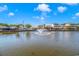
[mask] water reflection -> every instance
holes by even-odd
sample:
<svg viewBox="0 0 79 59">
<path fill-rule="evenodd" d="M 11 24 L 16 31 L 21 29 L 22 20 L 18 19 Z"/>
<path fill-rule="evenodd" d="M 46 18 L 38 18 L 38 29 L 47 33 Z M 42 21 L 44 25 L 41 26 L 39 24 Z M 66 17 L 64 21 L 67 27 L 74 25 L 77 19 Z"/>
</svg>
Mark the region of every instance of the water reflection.
<svg viewBox="0 0 79 59">
<path fill-rule="evenodd" d="M 48 35 L 39 35 L 33 34 L 36 32 L 30 31 L 25 31 L 27 32 L 22 32 L 8 33 L 0 33 L 0 55 L 78 55 L 79 53 L 79 42 L 78 35 L 79 37 L 79 32 L 70 32 L 56 31 L 48 32 L 52 34 Z"/>
<path fill-rule="evenodd" d="M 19 39 L 20 35 L 17 31 L 16 36 L 16 38 Z"/>
<path fill-rule="evenodd" d="M 26 33 L 26 38 L 29 39 L 31 38 L 31 32 L 29 31 L 27 32 Z"/>
</svg>

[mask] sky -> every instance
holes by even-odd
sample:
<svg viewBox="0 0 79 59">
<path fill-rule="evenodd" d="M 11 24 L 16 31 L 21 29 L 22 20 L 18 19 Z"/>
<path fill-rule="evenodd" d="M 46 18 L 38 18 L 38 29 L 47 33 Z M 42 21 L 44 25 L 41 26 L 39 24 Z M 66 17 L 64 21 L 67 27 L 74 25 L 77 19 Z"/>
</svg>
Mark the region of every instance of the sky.
<svg viewBox="0 0 79 59">
<path fill-rule="evenodd" d="M 45 24 L 60 23 L 58 24 L 67 23 L 79 23 L 79 4 L 77 3 L 0 3 L 0 23 L 15 24 L 31 24 L 34 25 Z"/>
</svg>

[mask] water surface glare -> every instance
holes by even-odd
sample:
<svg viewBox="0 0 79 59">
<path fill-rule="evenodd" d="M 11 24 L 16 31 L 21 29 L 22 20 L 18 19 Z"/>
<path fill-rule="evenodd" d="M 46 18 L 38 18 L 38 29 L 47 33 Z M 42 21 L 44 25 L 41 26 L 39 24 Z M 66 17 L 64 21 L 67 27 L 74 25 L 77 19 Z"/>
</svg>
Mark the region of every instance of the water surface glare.
<svg viewBox="0 0 79 59">
<path fill-rule="evenodd" d="M 52 33 L 48 35 L 40 35 L 34 34 L 37 32 L 31 31 L 27 32 L 27 31 L 25 32 L 20 32 L 8 34 L 2 33 L 0 33 L 0 55 L 3 56 L 23 56 L 21 55 L 25 56 L 29 56 L 27 55 L 32 56 L 32 55 L 36 56 L 38 55 L 41 56 L 49 56 L 58 55 L 62 56 L 63 55 L 68 55 L 66 56 L 71 55 L 79 55 L 79 32 L 75 31 L 64 31 L 66 32 L 61 31 L 57 31 L 47 32 L 48 33 Z"/>
</svg>

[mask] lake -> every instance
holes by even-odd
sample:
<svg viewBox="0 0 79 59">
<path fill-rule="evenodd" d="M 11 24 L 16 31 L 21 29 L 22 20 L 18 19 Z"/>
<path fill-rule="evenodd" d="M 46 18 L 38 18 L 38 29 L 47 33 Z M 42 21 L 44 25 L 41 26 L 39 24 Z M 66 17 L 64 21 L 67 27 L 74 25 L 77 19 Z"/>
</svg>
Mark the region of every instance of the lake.
<svg viewBox="0 0 79 59">
<path fill-rule="evenodd" d="M 75 56 L 79 55 L 79 32 L 77 31 L 53 31 L 44 33 L 46 35 L 44 35 L 39 33 L 35 31 L 30 31 L 26 32 L 28 31 L 24 32 L 10 33 L 8 34 L 4 33 L 0 33 L 0 55 L 3 56 Z"/>
</svg>

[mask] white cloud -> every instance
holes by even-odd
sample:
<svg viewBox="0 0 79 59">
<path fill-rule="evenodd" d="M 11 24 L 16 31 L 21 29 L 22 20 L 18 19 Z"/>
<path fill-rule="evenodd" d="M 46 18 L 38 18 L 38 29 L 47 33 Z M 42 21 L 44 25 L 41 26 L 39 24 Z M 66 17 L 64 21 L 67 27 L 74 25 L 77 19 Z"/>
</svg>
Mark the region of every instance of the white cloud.
<svg viewBox="0 0 79 59">
<path fill-rule="evenodd" d="M 33 16 L 33 18 L 37 19 L 41 18 L 38 16 Z"/>
<path fill-rule="evenodd" d="M 67 10 L 67 7 L 61 6 L 60 6 L 56 9 L 58 9 L 58 11 L 62 13 Z"/>
<path fill-rule="evenodd" d="M 76 19 L 75 15 L 74 17 L 73 15 L 72 19 Z"/>
<path fill-rule="evenodd" d="M 74 16 L 79 16 L 79 12 L 78 12 L 74 14 L 76 15 Z"/>
<path fill-rule="evenodd" d="M 75 13 L 75 15 L 71 18 L 74 19 L 75 19 L 79 17 L 79 12 Z"/>
<path fill-rule="evenodd" d="M 44 17 L 40 17 L 41 21 L 42 20 L 46 19 Z"/>
<path fill-rule="evenodd" d="M 37 6 L 38 7 L 33 10 L 37 10 L 43 12 L 50 12 L 52 10 L 48 7 L 50 6 L 46 4 L 40 4 Z"/>
<path fill-rule="evenodd" d="M 7 5 L 3 5 L 5 6 L 0 6 L 0 12 L 2 12 L 8 10 L 8 9 Z"/>
<path fill-rule="evenodd" d="M 12 12 L 11 12 L 7 15 L 9 16 L 13 16 L 16 15 Z"/>
<path fill-rule="evenodd" d="M 45 21 L 45 17 L 41 16 L 40 19 L 41 23 L 44 23 Z"/>
<path fill-rule="evenodd" d="M 33 18 L 41 20 L 44 20 L 46 18 L 42 16 L 33 16 Z"/>
<path fill-rule="evenodd" d="M 45 18 L 48 17 L 48 14 L 47 16 L 48 12 L 51 12 L 51 9 L 50 9 L 48 4 L 39 4 L 35 9 L 34 7 L 34 11 L 41 11 L 39 16 L 33 17 L 41 21 L 42 22 L 43 22 L 47 19 Z"/>
</svg>

